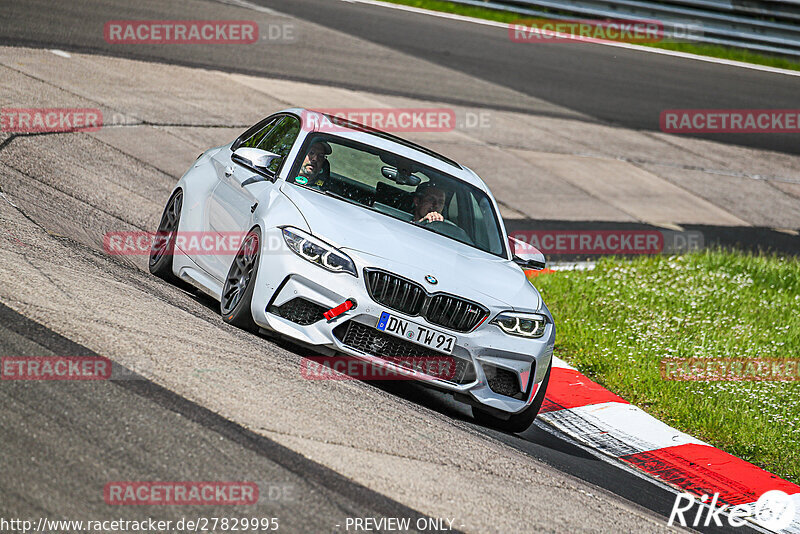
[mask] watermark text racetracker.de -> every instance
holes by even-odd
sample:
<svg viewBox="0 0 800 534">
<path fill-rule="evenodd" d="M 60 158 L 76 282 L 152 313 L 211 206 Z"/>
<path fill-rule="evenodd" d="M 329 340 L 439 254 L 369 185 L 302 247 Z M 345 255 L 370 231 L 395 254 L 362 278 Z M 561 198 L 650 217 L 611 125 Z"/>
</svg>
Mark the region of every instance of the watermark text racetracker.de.
<svg viewBox="0 0 800 534">
<path fill-rule="evenodd" d="M 685 358 L 671 357 L 662 359 L 660 363 L 660 370 L 662 378 L 666 380 L 683 381 L 800 381 L 800 358 L 779 358 L 774 359 L 737 357 L 731 358 L 709 358 L 689 357 Z"/>
<path fill-rule="evenodd" d="M 667 133 L 800 133 L 800 109 L 671 109 L 662 111 L 660 115 L 660 130 Z"/>
<path fill-rule="evenodd" d="M 459 129 L 486 129 L 491 127 L 491 112 L 485 111 L 462 110 L 458 111 L 452 108 L 326 108 L 314 110 L 307 110 L 302 113 L 303 128 L 309 131 L 334 133 L 348 130 L 353 123 L 386 132 L 420 133 L 425 132 L 449 132 Z"/>
<path fill-rule="evenodd" d="M 113 505 L 252 505 L 257 503 L 259 498 L 259 486 L 252 482 L 207 482 L 185 481 L 165 482 L 143 481 L 119 481 L 106 483 L 103 493 L 106 504 Z"/>
<path fill-rule="evenodd" d="M 182 532 L 255 532 L 278 531 L 280 524 L 278 517 L 227 517 L 197 516 L 195 517 L 185 517 L 175 520 L 162 520 L 149 517 L 137 520 L 120 519 L 106 520 L 85 520 L 53 519 L 42 517 L 32 520 L 13 518 L 0 518 L 0 532 L 11 532 L 26 534 L 31 532 L 56 534 L 77 532 L 105 534 L 113 532 L 147 533 Z"/>
<path fill-rule="evenodd" d="M 170 45 L 213 44 L 235 45 L 262 43 L 292 43 L 298 40 L 297 28 L 294 23 L 280 20 L 259 24 L 252 20 L 111 20 L 105 23 L 103 34 L 106 42 L 115 45 L 136 45 L 147 44 Z"/>
<path fill-rule="evenodd" d="M 511 237 L 535 247 L 544 254 L 618 255 L 675 253 L 699 250 L 704 246 L 703 234 L 698 231 L 681 232 L 669 230 L 605 230 L 573 229 L 567 230 L 555 229 L 553 230 L 519 230 L 511 232 Z"/>
<path fill-rule="evenodd" d="M 21 134 L 40 133 L 77 132 L 75 131 L 92 132 L 100 130 L 103 125 L 103 115 L 100 109 L 93 108 L 1 108 L 0 113 L 0 131 L 8 133 L 17 133 Z"/>
<path fill-rule="evenodd" d="M 108 380 L 112 373 L 112 362 L 106 358 L 97 356 L 5 356 L 0 359 L 0 379 L 5 380 L 36 381 L 49 380 L 76 380 L 80 381 L 89 380 Z"/>
<path fill-rule="evenodd" d="M 703 28 L 700 24 L 673 22 L 666 24 L 660 20 L 640 19 L 607 19 L 603 20 L 530 18 L 515 21 L 508 25 L 509 38 L 512 42 L 519 43 L 586 42 L 620 42 L 638 44 L 654 43 L 668 41 L 697 41 L 703 34 Z"/>
<path fill-rule="evenodd" d="M 96 132 L 103 128 L 136 125 L 142 124 L 141 120 L 133 116 L 118 112 L 103 113 L 100 108 L 84 108 L 74 107 L 52 108 L 37 108 L 10 107 L 0 109 L 0 131 L 7 133 L 22 134 L 86 132 Z"/>
<path fill-rule="evenodd" d="M 385 357 L 379 362 L 367 361 L 346 355 L 337 356 L 310 356 L 302 359 L 300 369 L 302 377 L 308 380 L 441 380 L 453 380 L 457 372 L 457 364 L 454 358 L 446 355 L 432 356 Z"/>
<path fill-rule="evenodd" d="M 163 247 L 162 254 L 170 255 L 174 254 L 176 248 L 185 254 L 194 255 L 236 255 L 240 250 L 246 234 L 239 232 L 207 232 L 201 231 L 179 232 L 172 234 L 158 232 L 132 231 L 112 231 L 105 234 L 103 240 L 103 248 L 106 253 L 112 255 L 149 255 L 153 248 L 159 249 Z M 265 250 L 274 251 L 284 249 L 284 242 L 276 236 L 266 239 L 264 244 Z"/>
</svg>

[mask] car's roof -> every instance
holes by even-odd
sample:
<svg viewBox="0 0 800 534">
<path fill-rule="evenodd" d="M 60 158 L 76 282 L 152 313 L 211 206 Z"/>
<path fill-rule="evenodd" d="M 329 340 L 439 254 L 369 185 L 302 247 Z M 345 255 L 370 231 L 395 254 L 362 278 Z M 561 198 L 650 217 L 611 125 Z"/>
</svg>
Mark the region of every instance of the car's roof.
<svg viewBox="0 0 800 534">
<path fill-rule="evenodd" d="M 301 108 L 290 108 L 279 113 L 291 113 L 299 116 L 305 123 L 309 114 L 316 114 L 324 117 L 329 121 L 334 118 L 336 127 L 331 134 L 386 150 L 414 160 L 464 181 L 488 193 L 488 188 L 481 178 L 470 169 L 434 151 L 412 142 L 394 135 L 322 112 Z M 323 129 L 315 128 L 310 131 L 322 131 Z M 319 125 L 320 121 L 316 119 L 315 124 Z"/>
</svg>

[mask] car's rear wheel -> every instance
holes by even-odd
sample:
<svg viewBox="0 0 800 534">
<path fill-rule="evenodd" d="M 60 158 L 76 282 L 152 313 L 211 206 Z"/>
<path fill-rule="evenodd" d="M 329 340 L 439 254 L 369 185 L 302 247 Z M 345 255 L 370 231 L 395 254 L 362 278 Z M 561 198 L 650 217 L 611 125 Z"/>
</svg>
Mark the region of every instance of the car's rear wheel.
<svg viewBox="0 0 800 534">
<path fill-rule="evenodd" d="M 180 220 L 183 198 L 183 190 L 178 190 L 172 195 L 165 208 L 157 230 L 156 236 L 151 247 L 148 266 L 151 273 L 173 283 L 176 279 L 173 273 L 173 262 L 175 241 L 178 230 Z"/>
<path fill-rule="evenodd" d="M 472 406 L 472 411 L 474 419 L 480 424 L 486 426 L 509 432 L 517 433 L 522 432 L 532 425 L 542 405 L 549 382 L 552 366 L 552 358 L 547 372 L 534 400 L 529 407 L 522 412 L 512 415 L 506 420 L 499 418 L 480 408 Z"/>
<path fill-rule="evenodd" d="M 225 322 L 252 332 L 258 332 L 258 327 L 252 318 L 251 307 L 252 296 L 254 291 L 256 274 L 260 259 L 261 232 L 259 228 L 255 227 L 246 235 L 239 250 L 236 255 L 228 273 L 222 292 L 220 305 L 221 313 Z"/>
</svg>

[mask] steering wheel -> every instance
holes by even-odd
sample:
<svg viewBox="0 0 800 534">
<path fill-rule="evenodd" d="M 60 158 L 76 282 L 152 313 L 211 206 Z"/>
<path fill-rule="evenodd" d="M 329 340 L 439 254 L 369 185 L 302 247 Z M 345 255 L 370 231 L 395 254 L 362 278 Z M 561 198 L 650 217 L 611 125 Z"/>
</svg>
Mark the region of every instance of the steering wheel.
<svg viewBox="0 0 800 534">
<path fill-rule="evenodd" d="M 474 244 L 473 241 L 467 233 L 460 227 L 451 221 L 445 219 L 441 221 L 423 221 L 421 224 L 440 234 L 468 243 Z"/>
<path fill-rule="evenodd" d="M 435 220 L 431 221 L 427 220 L 422 220 L 419 224 L 432 227 L 432 228 L 436 228 L 440 225 L 444 225 L 455 226 L 456 228 L 460 228 L 456 224 L 451 221 L 446 219 L 442 220 Z"/>
</svg>

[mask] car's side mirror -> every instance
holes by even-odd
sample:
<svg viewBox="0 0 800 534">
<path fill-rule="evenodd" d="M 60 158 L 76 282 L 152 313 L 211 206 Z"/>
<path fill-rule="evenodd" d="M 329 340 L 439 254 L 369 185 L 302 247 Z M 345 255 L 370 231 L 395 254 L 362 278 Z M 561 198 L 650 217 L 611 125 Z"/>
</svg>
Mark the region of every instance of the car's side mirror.
<svg viewBox="0 0 800 534">
<path fill-rule="evenodd" d="M 546 266 L 546 260 L 542 252 L 535 247 L 518 239 L 508 236 L 509 244 L 511 248 L 513 261 L 524 268 L 538 270 L 543 270 Z"/>
<path fill-rule="evenodd" d="M 266 176 L 270 179 L 274 181 L 274 174 L 267 168 L 277 159 L 279 159 L 283 156 L 260 149 L 248 147 L 241 147 L 235 150 L 231 157 L 232 161 Z M 242 183 L 243 186 L 260 181 L 259 179 L 249 178 Z"/>
</svg>

